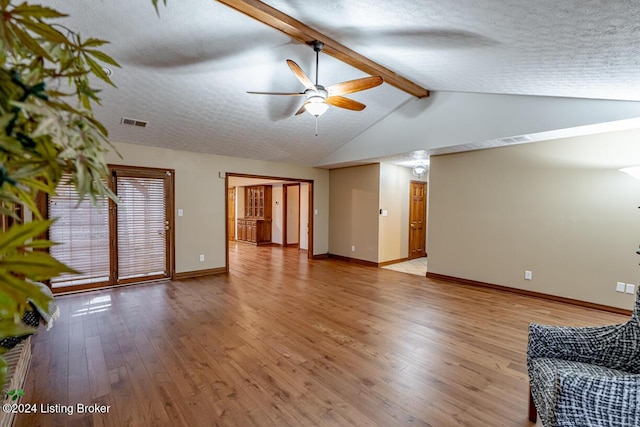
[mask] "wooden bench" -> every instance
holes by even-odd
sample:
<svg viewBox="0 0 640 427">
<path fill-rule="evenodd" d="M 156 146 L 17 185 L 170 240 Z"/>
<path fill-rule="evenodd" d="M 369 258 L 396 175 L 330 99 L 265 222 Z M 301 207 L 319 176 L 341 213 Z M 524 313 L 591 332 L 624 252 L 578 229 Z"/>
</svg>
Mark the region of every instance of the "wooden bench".
<svg viewBox="0 0 640 427">
<path fill-rule="evenodd" d="M 0 400 L 1 404 L 8 403 L 19 403 L 20 399 L 14 400 L 6 398 L 6 393 L 11 390 L 20 389 L 23 387 L 30 363 L 31 355 L 31 337 L 28 337 L 3 355 L 8 366 L 5 381 L 2 388 L 2 397 Z M 6 413 L 0 410 L 0 427 L 11 427 L 15 418 L 15 414 L 11 413 Z"/>
</svg>

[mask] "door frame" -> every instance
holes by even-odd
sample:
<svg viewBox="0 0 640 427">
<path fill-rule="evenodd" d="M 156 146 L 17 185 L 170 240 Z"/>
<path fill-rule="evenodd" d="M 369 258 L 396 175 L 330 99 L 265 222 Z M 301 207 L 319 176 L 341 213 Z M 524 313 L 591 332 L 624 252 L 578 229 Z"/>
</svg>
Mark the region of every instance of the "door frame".
<svg viewBox="0 0 640 427">
<path fill-rule="evenodd" d="M 117 204 L 112 200 L 109 201 L 109 207 L 110 213 L 109 218 L 110 234 L 112 243 L 110 253 L 111 275 L 109 284 L 114 286 L 158 280 L 169 280 L 173 279 L 175 271 L 175 212 L 174 208 L 175 180 L 175 169 L 116 165 L 108 165 L 109 169 L 111 190 L 117 195 L 117 172 L 121 171 L 123 177 L 160 178 L 169 177 L 166 193 L 165 220 L 169 228 L 166 231 L 167 240 L 165 244 L 167 276 L 154 276 L 140 280 L 136 279 L 118 279 L 118 259 L 117 236 Z"/>
<path fill-rule="evenodd" d="M 228 232 L 228 201 L 227 194 L 229 186 L 229 178 L 231 177 L 260 179 L 264 180 L 285 181 L 289 183 L 308 183 L 308 231 L 307 229 L 308 245 L 307 258 L 312 260 L 314 256 L 313 251 L 314 221 L 313 223 L 314 211 L 314 180 L 310 179 L 280 177 L 229 172 L 225 172 L 224 180 L 225 180 L 224 204 L 225 208 L 225 250 L 226 254 L 225 265 L 225 272 L 229 272 L 229 242 L 227 238 Z M 222 171 L 219 176 L 222 177 Z"/>
<path fill-rule="evenodd" d="M 234 211 L 233 220 L 234 227 L 233 234 L 233 239 L 230 239 L 230 235 L 229 224 L 230 220 L 229 215 L 229 204 L 230 194 L 234 194 L 233 195 L 233 203 L 237 206 L 236 200 L 237 196 L 236 187 L 227 187 L 227 203 L 226 207 L 227 211 L 227 227 L 226 231 L 228 240 L 237 240 L 237 225 L 236 227 L 237 220 L 237 216 L 235 212 L 235 206 L 233 210 Z M 230 189 L 234 191 L 231 193 Z"/>
</svg>

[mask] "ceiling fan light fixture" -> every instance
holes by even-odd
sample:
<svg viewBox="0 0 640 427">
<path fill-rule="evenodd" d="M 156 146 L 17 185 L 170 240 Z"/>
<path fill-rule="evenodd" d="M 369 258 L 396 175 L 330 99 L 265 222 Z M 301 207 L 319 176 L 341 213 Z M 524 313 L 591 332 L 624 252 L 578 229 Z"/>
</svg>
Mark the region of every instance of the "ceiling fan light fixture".
<svg viewBox="0 0 640 427">
<path fill-rule="evenodd" d="M 329 105 L 324 102 L 324 98 L 320 96 L 315 96 L 308 99 L 308 103 L 306 105 L 305 109 L 308 113 L 317 118 L 325 113 L 329 109 Z"/>
</svg>

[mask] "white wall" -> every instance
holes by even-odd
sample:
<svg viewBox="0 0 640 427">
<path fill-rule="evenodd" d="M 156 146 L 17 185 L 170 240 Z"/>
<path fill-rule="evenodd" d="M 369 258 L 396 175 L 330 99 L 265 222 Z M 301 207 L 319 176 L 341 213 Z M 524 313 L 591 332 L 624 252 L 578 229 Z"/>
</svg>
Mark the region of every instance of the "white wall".
<svg viewBox="0 0 640 427">
<path fill-rule="evenodd" d="M 330 253 L 341 256 L 372 262 L 378 262 L 378 237 L 379 181 L 380 168 L 379 164 L 369 165 L 330 170 L 330 184 L 331 188 L 330 197 Z"/>
<path fill-rule="evenodd" d="M 220 156 L 122 143 L 113 143 L 122 157 L 113 152 L 107 154 L 107 162 L 114 164 L 170 168 L 175 170 L 175 208 L 184 210 L 184 217 L 176 217 L 175 231 L 176 235 L 176 272 L 184 272 L 202 270 L 224 267 L 226 260 L 225 230 L 226 224 L 225 200 L 227 196 L 224 179 L 219 178 L 220 173 L 224 176 L 226 172 L 290 178 L 309 179 L 314 181 L 314 205 L 319 212 L 314 218 L 313 254 L 328 253 L 329 201 L 329 171 L 320 169 L 293 165 Z M 199 262 L 198 254 L 205 254 L 205 262 Z"/>
<path fill-rule="evenodd" d="M 332 165 L 420 150 L 436 149 L 512 136 L 538 133 L 578 127 L 599 123 L 640 117 L 640 102 L 512 95 L 447 92 L 433 92 L 429 98 L 411 100 L 322 160 L 318 165 Z M 590 128 L 577 128 L 572 130 L 575 134 L 595 131 Z"/>
<path fill-rule="evenodd" d="M 634 296 L 615 292 L 617 281 L 638 285 L 640 276 L 639 258 L 635 253 L 640 242 L 640 182 L 619 171 L 619 168 L 640 164 L 640 130 L 634 130 L 432 157 L 429 187 L 429 272 L 629 309 L 633 306 Z M 533 281 L 524 280 L 524 270 L 533 271 Z"/>
</svg>

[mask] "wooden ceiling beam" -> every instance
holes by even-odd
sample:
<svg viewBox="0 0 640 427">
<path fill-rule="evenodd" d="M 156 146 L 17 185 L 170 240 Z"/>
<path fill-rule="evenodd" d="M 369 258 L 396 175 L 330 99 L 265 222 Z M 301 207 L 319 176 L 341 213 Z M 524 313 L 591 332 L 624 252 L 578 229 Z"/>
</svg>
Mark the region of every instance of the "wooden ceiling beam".
<svg viewBox="0 0 640 427">
<path fill-rule="evenodd" d="M 279 31 L 302 43 L 309 44 L 315 40 L 324 43 L 323 52 L 368 74 L 381 76 L 385 82 L 397 88 L 418 98 L 429 97 L 429 91 L 375 62 L 352 50 L 338 42 L 301 22 L 258 0 L 216 0 Z"/>
</svg>

